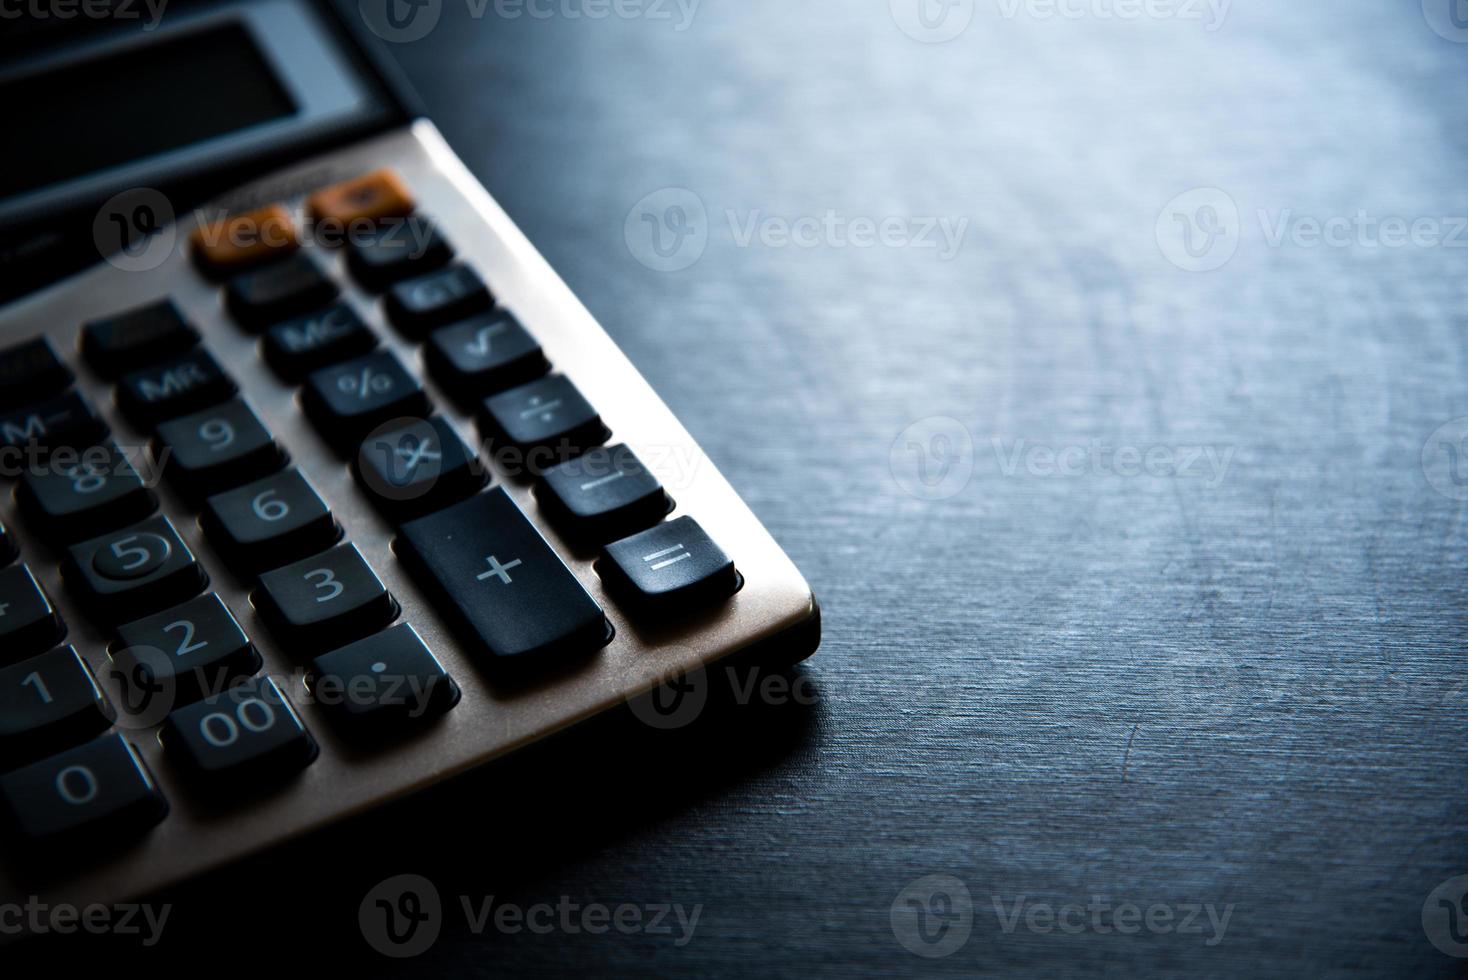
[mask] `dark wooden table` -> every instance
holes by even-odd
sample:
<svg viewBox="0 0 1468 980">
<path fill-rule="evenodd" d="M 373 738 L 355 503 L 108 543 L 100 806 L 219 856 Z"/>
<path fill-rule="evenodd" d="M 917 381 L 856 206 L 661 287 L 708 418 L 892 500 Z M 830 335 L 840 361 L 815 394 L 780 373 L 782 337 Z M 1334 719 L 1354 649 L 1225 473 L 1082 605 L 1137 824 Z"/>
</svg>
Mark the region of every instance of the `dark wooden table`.
<svg viewBox="0 0 1468 980">
<path fill-rule="evenodd" d="M 1454 945 L 1441 883 L 1468 871 L 1465 479 L 1451 464 L 1468 434 L 1468 181 L 1468 52 L 1442 4 L 1239 0 L 1223 19 L 1191 0 L 1152 7 L 1175 16 L 1104 17 L 1114 0 L 1075 0 L 1052 18 L 1039 0 L 984 0 L 953 39 L 931 44 L 907 0 L 705 0 L 687 23 L 672 0 L 596 20 L 597 0 L 537 0 L 530 6 L 444 0 L 437 29 L 394 50 L 449 140 L 660 391 L 807 574 L 825 608 L 825 638 L 788 704 L 719 705 L 679 731 L 635 728 L 522 760 L 203 883 L 179 900 L 180 935 L 247 940 L 242 959 L 397 975 L 1096 975 L 1453 975 L 1468 945 Z M 355 904 L 378 879 L 403 872 L 432 879 L 446 908 L 440 940 L 420 959 L 389 961 L 364 948 Z M 701 908 L 694 935 L 609 932 L 471 930 L 460 903 Z M 633 207 L 653 192 L 670 257 L 660 260 Z M 697 261 L 698 235 L 673 250 L 674 204 L 708 235 Z M 939 34 L 960 26 L 972 2 L 961 0 Z"/>
</svg>

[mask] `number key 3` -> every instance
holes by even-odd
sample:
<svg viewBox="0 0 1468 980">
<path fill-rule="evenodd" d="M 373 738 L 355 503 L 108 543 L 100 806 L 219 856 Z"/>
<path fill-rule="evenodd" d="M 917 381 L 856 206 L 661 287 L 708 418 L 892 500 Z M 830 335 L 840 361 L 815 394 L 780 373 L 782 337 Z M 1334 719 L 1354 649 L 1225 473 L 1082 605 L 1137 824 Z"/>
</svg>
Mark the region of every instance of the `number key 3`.
<svg viewBox="0 0 1468 980">
<path fill-rule="evenodd" d="M 288 648 L 309 658 L 371 634 L 387 626 L 398 615 L 396 602 L 353 544 L 346 543 L 327 552 L 263 574 L 252 600 L 264 620 Z"/>
</svg>

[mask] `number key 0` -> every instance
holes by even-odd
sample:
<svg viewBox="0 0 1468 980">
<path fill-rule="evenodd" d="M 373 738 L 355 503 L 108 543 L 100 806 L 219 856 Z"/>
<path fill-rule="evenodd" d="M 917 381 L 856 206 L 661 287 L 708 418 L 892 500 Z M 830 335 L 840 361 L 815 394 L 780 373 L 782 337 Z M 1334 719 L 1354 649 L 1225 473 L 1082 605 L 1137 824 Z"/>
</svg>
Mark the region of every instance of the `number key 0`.
<svg viewBox="0 0 1468 980">
<path fill-rule="evenodd" d="M 0 777 L 0 803 L 4 804 L 18 830 L 29 839 L 45 839 L 89 829 L 104 830 L 108 838 L 141 832 L 165 818 L 169 806 L 141 761 L 121 735 L 112 734 Z"/>
</svg>

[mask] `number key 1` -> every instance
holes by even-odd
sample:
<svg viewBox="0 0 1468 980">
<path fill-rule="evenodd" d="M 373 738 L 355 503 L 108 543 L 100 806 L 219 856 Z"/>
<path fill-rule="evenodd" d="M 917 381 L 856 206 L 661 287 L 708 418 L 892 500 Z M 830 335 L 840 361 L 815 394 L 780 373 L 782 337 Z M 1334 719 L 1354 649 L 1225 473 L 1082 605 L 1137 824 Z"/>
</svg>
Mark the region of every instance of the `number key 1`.
<svg viewBox="0 0 1468 980">
<path fill-rule="evenodd" d="M 212 408 L 159 425 L 157 429 L 154 450 L 168 476 L 187 498 L 197 500 L 264 476 L 280 469 L 285 464 L 285 454 L 250 406 L 241 400 L 235 399 Z"/>
<path fill-rule="evenodd" d="M 0 766 L 9 767 L 35 759 L 83 741 L 110 727 L 114 713 L 100 691 L 90 671 L 72 647 L 67 646 L 30 659 L 0 671 Z"/>
</svg>

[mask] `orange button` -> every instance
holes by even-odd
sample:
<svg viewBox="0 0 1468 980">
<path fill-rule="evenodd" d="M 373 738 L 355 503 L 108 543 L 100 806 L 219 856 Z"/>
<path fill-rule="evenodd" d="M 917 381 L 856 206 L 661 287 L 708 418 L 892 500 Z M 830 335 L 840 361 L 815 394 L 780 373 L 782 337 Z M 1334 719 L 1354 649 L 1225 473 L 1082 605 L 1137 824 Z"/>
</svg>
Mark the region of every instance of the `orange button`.
<svg viewBox="0 0 1468 980">
<path fill-rule="evenodd" d="M 384 168 L 316 192 L 307 199 L 308 211 L 317 222 L 339 223 L 343 225 L 356 221 L 408 216 L 414 209 L 414 200 L 394 171 Z"/>
<path fill-rule="evenodd" d="M 231 273 L 293 251 L 300 245 L 291 214 L 284 206 L 276 204 L 239 214 L 196 228 L 191 237 L 195 258 L 209 271 L 221 274 Z"/>
</svg>

